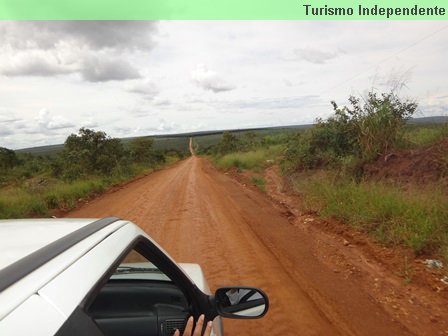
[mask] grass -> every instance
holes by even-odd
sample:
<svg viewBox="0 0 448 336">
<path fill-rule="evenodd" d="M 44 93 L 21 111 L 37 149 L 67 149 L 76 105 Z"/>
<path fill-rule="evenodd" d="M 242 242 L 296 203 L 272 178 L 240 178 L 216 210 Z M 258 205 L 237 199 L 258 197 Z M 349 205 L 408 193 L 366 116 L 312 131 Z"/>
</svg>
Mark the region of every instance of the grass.
<svg viewBox="0 0 448 336">
<path fill-rule="evenodd" d="M 107 188 L 108 184 L 103 178 L 92 178 L 91 179 L 78 181 L 71 183 L 67 183 L 59 181 L 39 190 L 27 187 L 14 188 L 6 192 L 2 191 L 0 195 L 0 218 L 19 218 L 43 215 L 48 215 L 50 209 L 59 208 L 73 208 L 80 199 L 95 193 L 103 191 Z"/>
<path fill-rule="evenodd" d="M 251 182 L 256 186 L 263 192 L 266 192 L 265 179 L 261 176 L 256 175 L 251 177 Z"/>
<path fill-rule="evenodd" d="M 357 183 L 326 173 L 321 172 L 304 179 L 296 180 L 296 187 L 304 194 L 306 208 L 318 211 L 324 217 L 332 217 L 370 234 L 378 241 L 385 244 L 402 244 L 411 248 L 417 255 L 427 253 L 439 253 L 448 261 L 448 199 L 446 195 L 433 189 L 427 191 L 420 189 L 403 191 L 394 186 L 378 182 L 365 182 Z"/>
<path fill-rule="evenodd" d="M 438 125 L 426 126 L 408 126 L 404 133 L 404 147 L 411 147 L 411 148 L 428 146 L 436 143 L 446 137 L 448 137 L 448 124 L 436 124 Z"/>
<path fill-rule="evenodd" d="M 103 191 L 110 185 L 107 180 L 100 178 L 93 178 L 85 181 L 77 181 L 69 184 L 61 183 L 54 186 L 49 190 L 42 193 L 42 197 L 49 209 L 56 208 L 73 208 L 79 200 L 89 196 Z"/>
<path fill-rule="evenodd" d="M 26 217 L 23 215 L 25 214 L 29 216 L 32 214 L 46 214 L 48 211 L 48 207 L 43 199 L 24 190 L 17 190 L 13 193 L 9 193 L 8 195 L 0 195 L 0 218 L 4 219 L 15 218 L 19 218 Z"/>
<path fill-rule="evenodd" d="M 265 148 L 260 148 L 253 151 L 247 152 L 243 152 L 231 153 L 218 158 L 214 158 L 216 165 L 220 168 L 226 170 L 234 167 L 241 170 L 245 169 L 260 172 L 265 168 L 274 162 L 283 152 L 285 146 L 279 145 L 275 145 Z"/>
<path fill-rule="evenodd" d="M 48 216 L 51 209 L 72 209 L 80 200 L 101 192 L 114 185 L 128 180 L 133 177 L 147 173 L 163 166 L 171 164 L 178 160 L 173 157 L 167 157 L 165 164 L 157 167 L 149 168 L 142 165 L 133 164 L 125 170 L 116 172 L 110 176 L 104 177 L 92 176 L 84 179 L 71 182 L 67 182 L 52 178 L 41 178 L 47 182 L 43 185 L 39 185 L 29 180 L 14 186 L 10 186 L 0 189 L 0 218 L 5 219 L 20 218 L 24 218 L 36 216 Z"/>
</svg>

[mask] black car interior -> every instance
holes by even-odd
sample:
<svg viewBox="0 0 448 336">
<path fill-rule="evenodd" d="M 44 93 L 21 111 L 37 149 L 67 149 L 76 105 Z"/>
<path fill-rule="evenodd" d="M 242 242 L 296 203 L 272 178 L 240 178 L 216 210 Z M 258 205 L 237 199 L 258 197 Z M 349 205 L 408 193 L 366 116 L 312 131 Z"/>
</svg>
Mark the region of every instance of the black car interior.
<svg viewBox="0 0 448 336">
<path fill-rule="evenodd" d="M 172 335 L 177 328 L 182 332 L 187 318 L 190 314 L 188 302 L 181 290 L 171 282 L 146 280 L 115 280 L 111 279 L 100 291 L 88 309 L 88 313 L 96 323 L 105 336 L 159 336 Z"/>
</svg>

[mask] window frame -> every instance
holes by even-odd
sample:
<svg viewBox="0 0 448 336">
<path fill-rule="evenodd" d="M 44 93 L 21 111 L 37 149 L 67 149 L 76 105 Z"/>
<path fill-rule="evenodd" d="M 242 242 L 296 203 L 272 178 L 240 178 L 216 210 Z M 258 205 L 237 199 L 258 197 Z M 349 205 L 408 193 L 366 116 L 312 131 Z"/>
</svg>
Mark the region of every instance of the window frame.
<svg viewBox="0 0 448 336">
<path fill-rule="evenodd" d="M 135 250 L 158 268 L 162 272 L 170 278 L 173 284 L 181 290 L 187 301 L 192 315 L 196 317 L 201 313 L 215 310 L 210 301 L 211 298 L 200 290 L 183 270 L 153 241 L 147 235 L 139 234 L 131 240 L 131 241 L 108 268 L 106 272 L 99 278 L 57 332 L 56 336 L 67 336 L 76 335 L 76 330 L 74 334 L 70 329 L 64 330 L 64 326 L 79 322 L 80 316 L 84 318 L 86 316 L 96 325 L 95 321 L 89 315 L 88 310 L 98 294 L 108 281 L 117 268 L 131 251 Z"/>
</svg>

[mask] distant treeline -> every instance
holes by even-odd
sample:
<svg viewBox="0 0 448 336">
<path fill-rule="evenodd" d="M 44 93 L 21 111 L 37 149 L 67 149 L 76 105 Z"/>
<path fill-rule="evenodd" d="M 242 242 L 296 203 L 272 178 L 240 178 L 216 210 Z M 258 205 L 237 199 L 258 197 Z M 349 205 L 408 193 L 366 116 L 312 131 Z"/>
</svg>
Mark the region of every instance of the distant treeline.
<svg viewBox="0 0 448 336">
<path fill-rule="evenodd" d="M 173 150 L 167 151 L 153 149 L 154 139 L 147 137 L 135 138 L 125 143 L 119 139 L 110 137 L 104 132 L 81 127 L 78 134 L 71 134 L 66 140 L 62 151 L 52 156 L 37 156 L 26 153 L 17 153 L 10 149 L 0 147 L 0 161 L 1 183 L 16 179 L 25 179 L 39 174 L 48 173 L 52 176 L 67 181 L 71 181 L 92 175 L 110 175 L 130 168 L 131 164 L 140 164 L 148 166 L 156 165 L 164 162 L 166 154 L 181 156 L 185 154 Z"/>
<path fill-rule="evenodd" d="M 185 152 L 173 150 L 161 150 L 153 148 L 154 140 L 148 137 L 136 138 L 124 142 L 119 139 L 110 137 L 104 132 L 85 128 L 81 128 L 77 134 L 72 134 L 66 139 L 62 151 L 45 156 L 26 153 L 18 153 L 8 148 L 0 148 L 0 218 L 23 218 L 33 216 L 47 216 L 51 214 L 49 210 L 56 209 L 65 210 L 73 208 L 79 202 L 95 194 L 102 192 L 114 184 L 129 180 L 135 176 L 143 174 L 173 162 L 183 157 Z"/>
</svg>

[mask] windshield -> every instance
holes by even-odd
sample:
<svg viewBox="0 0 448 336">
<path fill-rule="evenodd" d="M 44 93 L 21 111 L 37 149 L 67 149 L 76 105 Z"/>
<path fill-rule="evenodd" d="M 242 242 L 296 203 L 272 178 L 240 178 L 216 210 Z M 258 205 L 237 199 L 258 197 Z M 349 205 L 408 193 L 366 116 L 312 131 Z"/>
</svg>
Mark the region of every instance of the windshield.
<svg viewBox="0 0 448 336">
<path fill-rule="evenodd" d="M 149 262 L 137 262 L 135 263 L 121 263 L 117 268 L 111 277 L 111 280 L 148 280 L 163 281 L 167 281 L 171 282 L 171 280 L 161 271 L 153 264 Z"/>
</svg>

